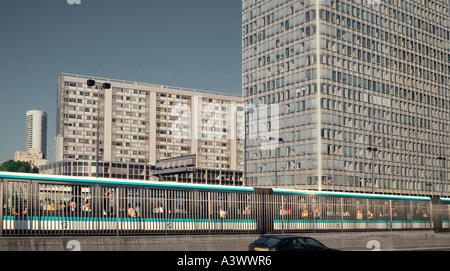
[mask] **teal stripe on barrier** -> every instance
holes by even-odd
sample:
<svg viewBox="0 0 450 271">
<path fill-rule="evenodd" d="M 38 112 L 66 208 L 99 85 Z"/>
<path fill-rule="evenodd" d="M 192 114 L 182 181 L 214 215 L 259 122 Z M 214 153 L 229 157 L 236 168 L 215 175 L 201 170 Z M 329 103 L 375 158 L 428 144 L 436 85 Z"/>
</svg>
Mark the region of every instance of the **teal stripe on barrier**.
<svg viewBox="0 0 450 271">
<path fill-rule="evenodd" d="M 431 201 L 431 199 L 426 197 L 414 196 L 400 196 L 384 194 L 366 194 L 356 193 L 334 192 L 330 192 L 303 190 L 278 189 L 273 189 L 273 192 L 277 194 L 299 194 L 303 195 L 322 196 L 331 196 L 344 197 L 367 198 L 381 199 L 404 200 L 412 200 L 427 201 Z"/>
<path fill-rule="evenodd" d="M 390 221 L 382 220 L 284 220 L 284 223 L 370 223 L 387 223 Z M 274 223 L 283 223 L 283 220 L 279 219 L 275 220 L 274 219 Z"/>
<path fill-rule="evenodd" d="M 354 223 L 360 224 L 361 223 L 367 223 L 369 224 L 374 223 L 372 224 L 379 223 L 390 223 L 390 221 L 386 220 L 285 220 L 278 219 L 274 220 L 274 223 L 324 223 Z M 414 221 L 406 220 L 393 220 L 392 223 L 400 224 L 401 223 L 428 223 L 431 221 L 427 220 L 412 220 Z"/>
<path fill-rule="evenodd" d="M 162 223 L 238 223 L 256 223 L 257 219 L 213 219 L 171 218 L 118 218 L 118 222 L 139 222 Z M 3 216 L 3 221 L 25 221 L 29 220 L 36 221 L 46 221 L 69 222 L 117 222 L 117 218 L 105 217 L 60 217 L 38 216 L 27 216 L 26 218 L 19 216 L 12 216 L 7 215 Z M 391 223 L 387 220 L 322 220 L 324 219 L 315 220 L 287 219 L 283 221 L 282 219 L 275 219 L 273 223 L 351 223 Z M 393 220 L 392 223 L 398 224 L 405 223 L 430 223 L 430 220 Z M 442 223 L 449 223 L 449 220 L 443 220 Z"/>
<path fill-rule="evenodd" d="M 68 178 L 64 176 L 50 176 L 46 175 L 26 174 L 18 174 L 14 175 L 6 172 L 0 172 L 0 178 L 18 179 L 21 180 L 34 180 L 55 181 L 68 182 L 91 183 L 111 184 L 126 185 L 133 185 L 154 187 L 158 187 L 165 188 L 163 187 L 174 188 L 203 189 L 216 190 L 223 191 L 227 190 L 231 191 L 235 191 L 254 192 L 254 189 L 251 187 L 237 187 L 227 186 L 209 185 L 195 184 L 189 185 L 169 183 L 157 183 L 149 181 L 139 181 L 133 180 L 125 181 L 118 179 L 109 179 L 103 178 L 91 179 L 88 177 L 76 177 Z"/>
<path fill-rule="evenodd" d="M 40 221 L 48 221 L 71 222 L 134 222 L 139 222 L 162 223 L 215 223 L 219 222 L 226 223 L 256 223 L 256 219 L 195 219 L 187 218 L 188 219 L 179 218 L 121 218 L 89 217 L 59 217 L 37 216 L 30 217 L 23 219 L 18 217 L 10 216 L 3 216 L 3 220 L 8 221 L 21 221 L 25 220 Z"/>
</svg>

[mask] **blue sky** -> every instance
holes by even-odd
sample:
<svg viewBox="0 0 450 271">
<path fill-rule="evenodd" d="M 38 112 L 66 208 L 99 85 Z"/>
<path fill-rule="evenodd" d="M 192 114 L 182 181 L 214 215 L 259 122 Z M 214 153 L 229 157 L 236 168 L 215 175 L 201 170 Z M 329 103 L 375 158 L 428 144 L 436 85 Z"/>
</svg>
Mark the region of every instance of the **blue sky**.
<svg viewBox="0 0 450 271">
<path fill-rule="evenodd" d="M 60 73 L 69 73 L 143 82 L 237 94 L 241 94 L 241 1 L 237 0 L 80 0 L 81 4 L 70 5 L 67 0 L 1 0 L 0 6 L 0 163 L 13 158 L 16 150 L 25 150 L 25 140 L 26 126 L 25 115 L 27 110 L 42 110 L 48 113 L 48 158 L 51 163 L 54 159 L 54 138 L 56 134 L 56 93 L 57 79 Z"/>
</svg>

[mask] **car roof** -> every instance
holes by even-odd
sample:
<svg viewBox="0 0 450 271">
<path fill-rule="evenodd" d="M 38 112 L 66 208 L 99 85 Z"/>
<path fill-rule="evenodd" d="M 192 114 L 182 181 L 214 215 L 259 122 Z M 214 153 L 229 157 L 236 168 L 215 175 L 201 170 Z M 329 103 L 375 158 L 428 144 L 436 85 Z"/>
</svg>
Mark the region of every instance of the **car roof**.
<svg viewBox="0 0 450 271">
<path fill-rule="evenodd" d="M 278 239 L 295 238 L 312 238 L 310 237 L 309 237 L 301 235 L 263 235 L 265 236 L 261 236 L 261 238 L 273 238 Z"/>
</svg>

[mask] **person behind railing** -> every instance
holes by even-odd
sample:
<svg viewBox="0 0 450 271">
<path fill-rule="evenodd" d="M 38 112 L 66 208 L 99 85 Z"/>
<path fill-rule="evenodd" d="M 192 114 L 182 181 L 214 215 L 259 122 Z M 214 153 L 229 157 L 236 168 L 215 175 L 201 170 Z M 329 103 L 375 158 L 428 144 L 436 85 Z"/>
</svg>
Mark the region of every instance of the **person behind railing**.
<svg viewBox="0 0 450 271">
<path fill-rule="evenodd" d="M 226 211 L 224 210 L 220 207 L 219 210 L 219 216 L 221 219 L 225 219 L 226 217 Z"/>
<path fill-rule="evenodd" d="M 417 210 L 419 209 L 415 210 L 413 217 L 414 220 L 418 220 L 420 217 L 419 210 Z"/>
<path fill-rule="evenodd" d="M 381 220 L 384 216 L 384 215 L 382 211 L 380 209 L 378 212 L 378 216 Z"/>
<path fill-rule="evenodd" d="M 46 210 L 47 212 L 48 201 L 47 197 L 46 199 L 42 200 L 41 199 L 40 206 L 40 208 L 43 215 Z"/>
<path fill-rule="evenodd" d="M 317 206 L 316 209 L 314 211 L 314 218 L 320 218 L 321 214 L 320 215 L 320 210 Z"/>
<path fill-rule="evenodd" d="M 398 215 L 398 210 L 397 209 L 393 207 L 392 210 L 392 215 L 393 217 L 397 217 Z"/>
<path fill-rule="evenodd" d="M 284 207 L 280 206 L 279 211 L 279 215 L 282 216 L 286 215 L 287 213 L 288 212 L 284 209 L 282 208 Z"/>
<path fill-rule="evenodd" d="M 55 210 L 55 205 L 53 200 L 49 202 L 47 206 L 47 215 L 54 215 L 56 208 Z"/>
<path fill-rule="evenodd" d="M 358 209 L 356 212 L 356 219 L 358 220 L 362 220 L 363 219 L 363 215 L 361 211 Z"/>
<path fill-rule="evenodd" d="M 158 203 L 157 208 L 156 206 L 153 210 L 153 213 L 160 215 L 162 215 L 162 214 L 164 211 L 163 207 L 159 204 Z"/>
<path fill-rule="evenodd" d="M 70 210 L 73 214 L 74 213 L 77 211 L 77 205 L 75 201 L 76 200 L 72 200 L 70 203 Z"/>
<path fill-rule="evenodd" d="M 91 203 L 88 201 L 90 200 L 86 200 L 86 202 L 84 206 L 84 210 L 86 213 L 91 212 Z"/>
<path fill-rule="evenodd" d="M 108 212 L 109 206 L 108 208 L 107 198 L 104 198 L 101 205 L 101 211 L 102 209 L 101 215 L 105 217 L 108 216 Z"/>
<path fill-rule="evenodd" d="M 133 208 L 131 204 L 128 204 L 128 209 L 127 211 L 128 217 L 133 218 L 137 217 L 136 216 L 136 212 L 134 208 Z"/>
<path fill-rule="evenodd" d="M 65 216 L 67 214 L 68 210 L 68 206 L 67 206 L 65 201 L 60 201 L 60 203 L 59 212 L 60 216 Z"/>
<path fill-rule="evenodd" d="M 334 216 L 334 214 L 332 210 L 330 209 L 328 209 L 327 212 L 327 216 Z"/>
<path fill-rule="evenodd" d="M 308 219 L 309 214 L 307 208 L 304 208 L 304 209 L 301 214 L 302 219 Z"/>
<path fill-rule="evenodd" d="M 135 208 L 136 216 L 137 217 L 141 217 L 141 210 L 140 203 L 137 203 Z"/>
<path fill-rule="evenodd" d="M 26 217 L 29 213 L 29 207 L 27 201 L 24 201 L 23 204 L 20 214 L 21 216 Z"/>
<path fill-rule="evenodd" d="M 43 214 L 44 209 L 45 205 L 43 200 L 40 200 L 39 209 L 40 209 L 40 213 Z"/>
<path fill-rule="evenodd" d="M 115 210 L 115 201 L 114 194 L 113 190 L 111 190 L 107 192 L 105 199 L 105 208 L 107 212 L 110 217 L 114 217 L 115 215 L 114 208 Z"/>
<path fill-rule="evenodd" d="M 291 215 L 292 211 L 290 207 L 288 205 L 285 210 L 286 215 Z"/>
<path fill-rule="evenodd" d="M 373 218 L 373 214 L 369 209 L 367 212 L 367 218 L 370 220 L 374 219 Z"/>
<path fill-rule="evenodd" d="M 223 207 L 218 207 L 220 208 L 216 211 L 210 212 L 210 215 L 214 217 L 215 218 L 225 219 L 226 217 L 226 211 L 221 208 Z"/>
<path fill-rule="evenodd" d="M 12 212 L 11 211 L 11 215 L 15 216 L 19 216 L 24 217 L 26 214 L 26 210 L 20 210 L 23 209 L 19 206 L 15 206 L 11 208 Z"/>
<path fill-rule="evenodd" d="M 251 215 L 251 211 L 250 206 L 246 205 L 242 213 L 243 215 L 247 216 Z"/>
</svg>

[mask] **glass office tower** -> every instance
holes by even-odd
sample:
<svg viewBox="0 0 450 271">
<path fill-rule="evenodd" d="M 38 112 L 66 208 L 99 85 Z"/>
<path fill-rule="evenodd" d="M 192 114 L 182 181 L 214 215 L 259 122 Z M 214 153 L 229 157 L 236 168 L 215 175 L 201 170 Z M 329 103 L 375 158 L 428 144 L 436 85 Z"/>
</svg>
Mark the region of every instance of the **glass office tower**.
<svg viewBox="0 0 450 271">
<path fill-rule="evenodd" d="M 246 148 L 246 177 L 249 185 L 315 190 L 410 195 L 448 196 L 450 171 L 450 85 L 449 0 L 435 0 L 243 0 L 242 13 L 243 83 L 243 97 L 246 104 L 255 108 L 277 106 L 276 110 L 255 110 L 249 113 Z M 276 131 L 280 139 L 273 148 L 261 148 L 270 133 Z"/>
</svg>

